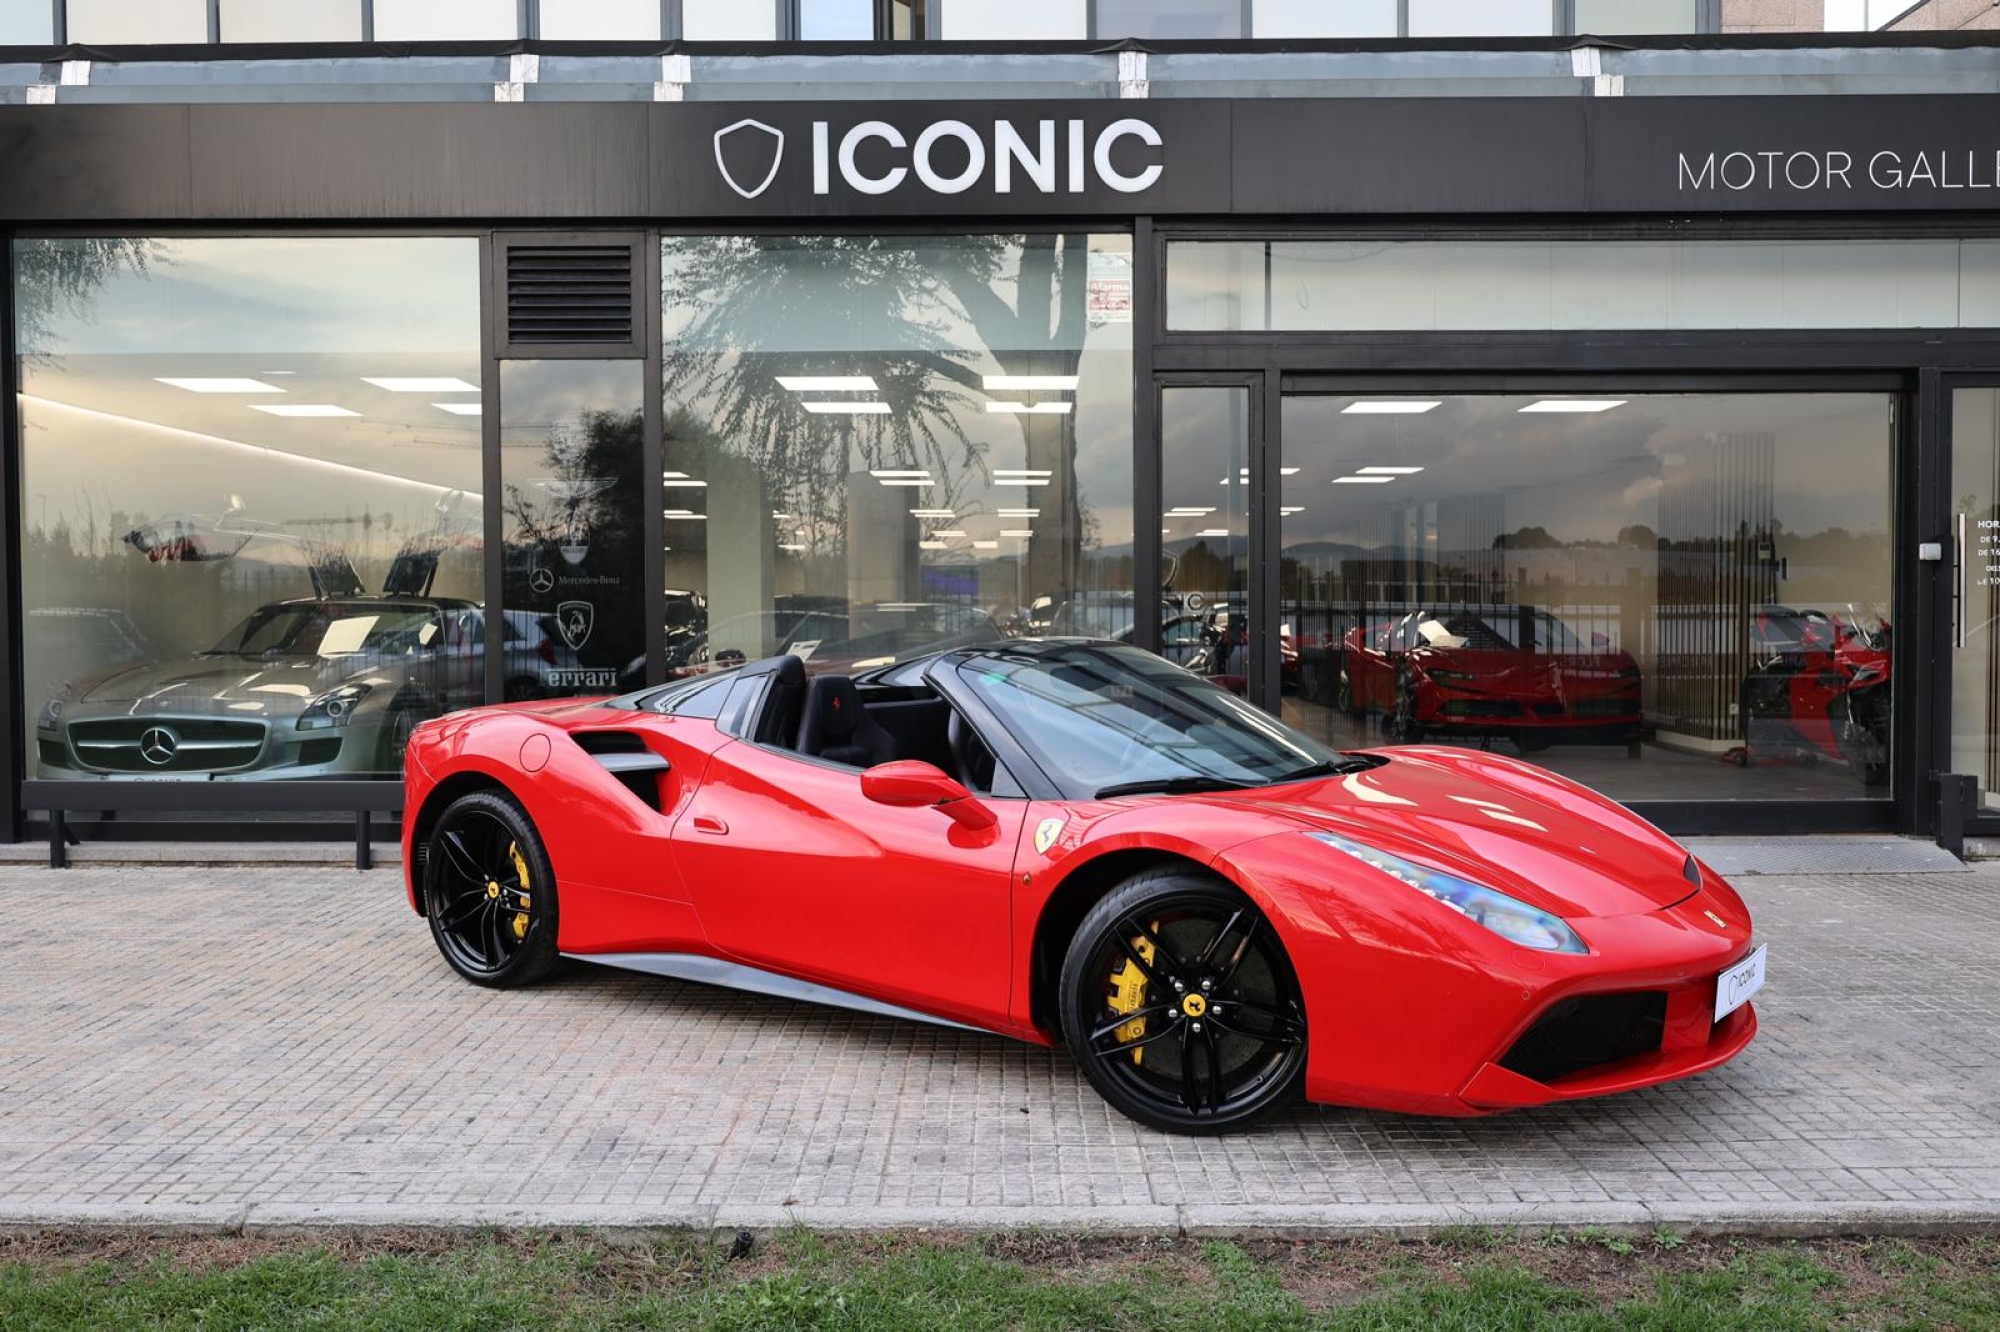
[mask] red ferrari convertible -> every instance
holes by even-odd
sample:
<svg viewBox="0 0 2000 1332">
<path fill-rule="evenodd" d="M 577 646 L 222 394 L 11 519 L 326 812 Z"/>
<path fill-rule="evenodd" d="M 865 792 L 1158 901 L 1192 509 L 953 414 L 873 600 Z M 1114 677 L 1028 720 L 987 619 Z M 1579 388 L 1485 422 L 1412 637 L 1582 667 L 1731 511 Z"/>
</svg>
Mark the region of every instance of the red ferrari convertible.
<svg viewBox="0 0 2000 1332">
<path fill-rule="evenodd" d="M 1621 807 L 1542 769 L 1491 754 L 1419 746 L 1349 754 L 1325 749 L 1210 682 L 1134 648 L 1085 640 L 1014 640 L 944 651 L 856 676 L 814 675 L 789 656 L 618 698 L 492 706 L 423 723 L 407 748 L 405 846 L 410 898 L 451 967 L 476 984 L 511 987 L 549 978 L 565 957 L 1068 1046 L 1090 1082 L 1118 1111 L 1165 1131 L 1212 1132 L 1243 1125 L 1293 1097 L 1409 1112 L 1474 1115 L 1657 1084 L 1719 1066 L 1751 1041 L 1765 958 L 1738 894 L 1674 842 Z"/>
</svg>

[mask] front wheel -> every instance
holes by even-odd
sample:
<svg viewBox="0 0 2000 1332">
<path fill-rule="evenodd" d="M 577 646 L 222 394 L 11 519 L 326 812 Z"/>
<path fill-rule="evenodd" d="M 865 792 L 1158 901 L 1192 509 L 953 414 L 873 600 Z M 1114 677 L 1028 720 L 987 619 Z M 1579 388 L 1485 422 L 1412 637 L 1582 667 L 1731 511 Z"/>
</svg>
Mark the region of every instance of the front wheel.
<svg viewBox="0 0 2000 1332">
<path fill-rule="evenodd" d="M 1064 960 L 1059 1003 L 1066 1042 L 1089 1082 L 1115 1109 L 1140 1123 L 1169 1132 L 1207 1135 L 1248 1125 L 1294 1097 L 1302 1081 L 1307 1050 L 1305 1009 L 1299 983 L 1275 931 L 1257 908 L 1235 890 L 1199 874 L 1165 869 L 1136 876 L 1101 899 L 1080 924 Z"/>
<path fill-rule="evenodd" d="M 543 841 L 525 811 L 512 797 L 495 791 L 478 791 L 463 796 L 444 810 L 427 842 L 423 874 L 425 908 L 434 940 L 448 963 L 464 978 L 482 986 L 509 988 L 531 984 L 549 977 L 560 963 L 557 948 L 558 903 L 554 876 Z"/>
<path fill-rule="evenodd" d="M 1418 718 L 1417 686 L 1413 678 L 1405 672 L 1399 672 L 1396 684 L 1393 710 L 1385 720 L 1385 728 L 1402 743 L 1409 744 L 1419 743 L 1423 737 L 1423 727 Z"/>
</svg>

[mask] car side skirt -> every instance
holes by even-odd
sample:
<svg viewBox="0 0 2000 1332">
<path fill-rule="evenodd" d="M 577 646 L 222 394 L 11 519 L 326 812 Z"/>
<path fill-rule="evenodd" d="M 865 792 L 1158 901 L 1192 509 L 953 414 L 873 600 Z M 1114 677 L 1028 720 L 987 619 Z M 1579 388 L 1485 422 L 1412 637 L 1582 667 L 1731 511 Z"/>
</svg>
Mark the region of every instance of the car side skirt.
<svg viewBox="0 0 2000 1332">
<path fill-rule="evenodd" d="M 987 1032 L 981 1028 L 835 988 L 701 954 L 675 953 L 564 953 L 565 958 L 720 987 L 969 1031 Z"/>
</svg>

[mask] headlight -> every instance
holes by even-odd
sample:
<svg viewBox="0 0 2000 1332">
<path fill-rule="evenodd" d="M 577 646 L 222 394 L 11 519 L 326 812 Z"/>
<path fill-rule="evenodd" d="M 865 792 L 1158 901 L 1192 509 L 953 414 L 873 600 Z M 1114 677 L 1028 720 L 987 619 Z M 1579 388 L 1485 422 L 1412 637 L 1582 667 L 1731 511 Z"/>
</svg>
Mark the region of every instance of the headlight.
<svg viewBox="0 0 2000 1332">
<path fill-rule="evenodd" d="M 1580 954 L 1590 950 L 1563 919 L 1492 889 L 1422 865 L 1396 857 L 1335 834 L 1314 832 L 1306 835 L 1375 868 L 1455 910 L 1511 942 L 1532 949 Z"/>
<path fill-rule="evenodd" d="M 38 724 L 41 729 L 53 730 L 57 728 L 66 706 L 73 696 L 75 685 L 73 681 L 63 684 L 53 691 L 45 701 L 38 716 Z"/>
<path fill-rule="evenodd" d="M 312 700 L 300 717 L 296 725 L 297 730 L 313 730 L 344 726 L 348 723 L 356 706 L 370 693 L 372 686 L 365 684 L 347 684 L 332 689 Z"/>
</svg>

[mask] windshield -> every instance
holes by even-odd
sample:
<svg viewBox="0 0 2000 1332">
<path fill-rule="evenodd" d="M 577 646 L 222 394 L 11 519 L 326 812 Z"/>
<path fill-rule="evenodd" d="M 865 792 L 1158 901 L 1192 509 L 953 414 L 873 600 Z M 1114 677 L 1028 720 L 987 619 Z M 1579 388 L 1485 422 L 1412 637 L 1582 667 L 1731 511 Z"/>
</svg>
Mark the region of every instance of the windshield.
<svg viewBox="0 0 2000 1332">
<path fill-rule="evenodd" d="M 1547 653 L 1573 653 L 1586 651 L 1584 643 L 1567 625 L 1548 612 L 1523 609 L 1521 613 L 1492 615 L 1489 623 L 1492 630 L 1514 648 L 1525 646 L 1526 650 Z"/>
<path fill-rule="evenodd" d="M 440 632 L 436 612 L 429 608 L 365 603 L 321 603 L 267 607 L 259 610 L 229 632 L 213 650 L 215 654 L 262 658 L 271 656 L 326 657 L 356 653 L 400 655 L 434 647 Z"/>
<path fill-rule="evenodd" d="M 1050 778 L 1080 795 L 1208 778 L 1216 785 L 1260 785 L 1350 761 L 1205 680 L 1137 649 L 1105 645 L 1079 645 L 1029 656 L 998 652 L 974 657 L 956 668 L 965 685 L 981 698 Z"/>
</svg>

